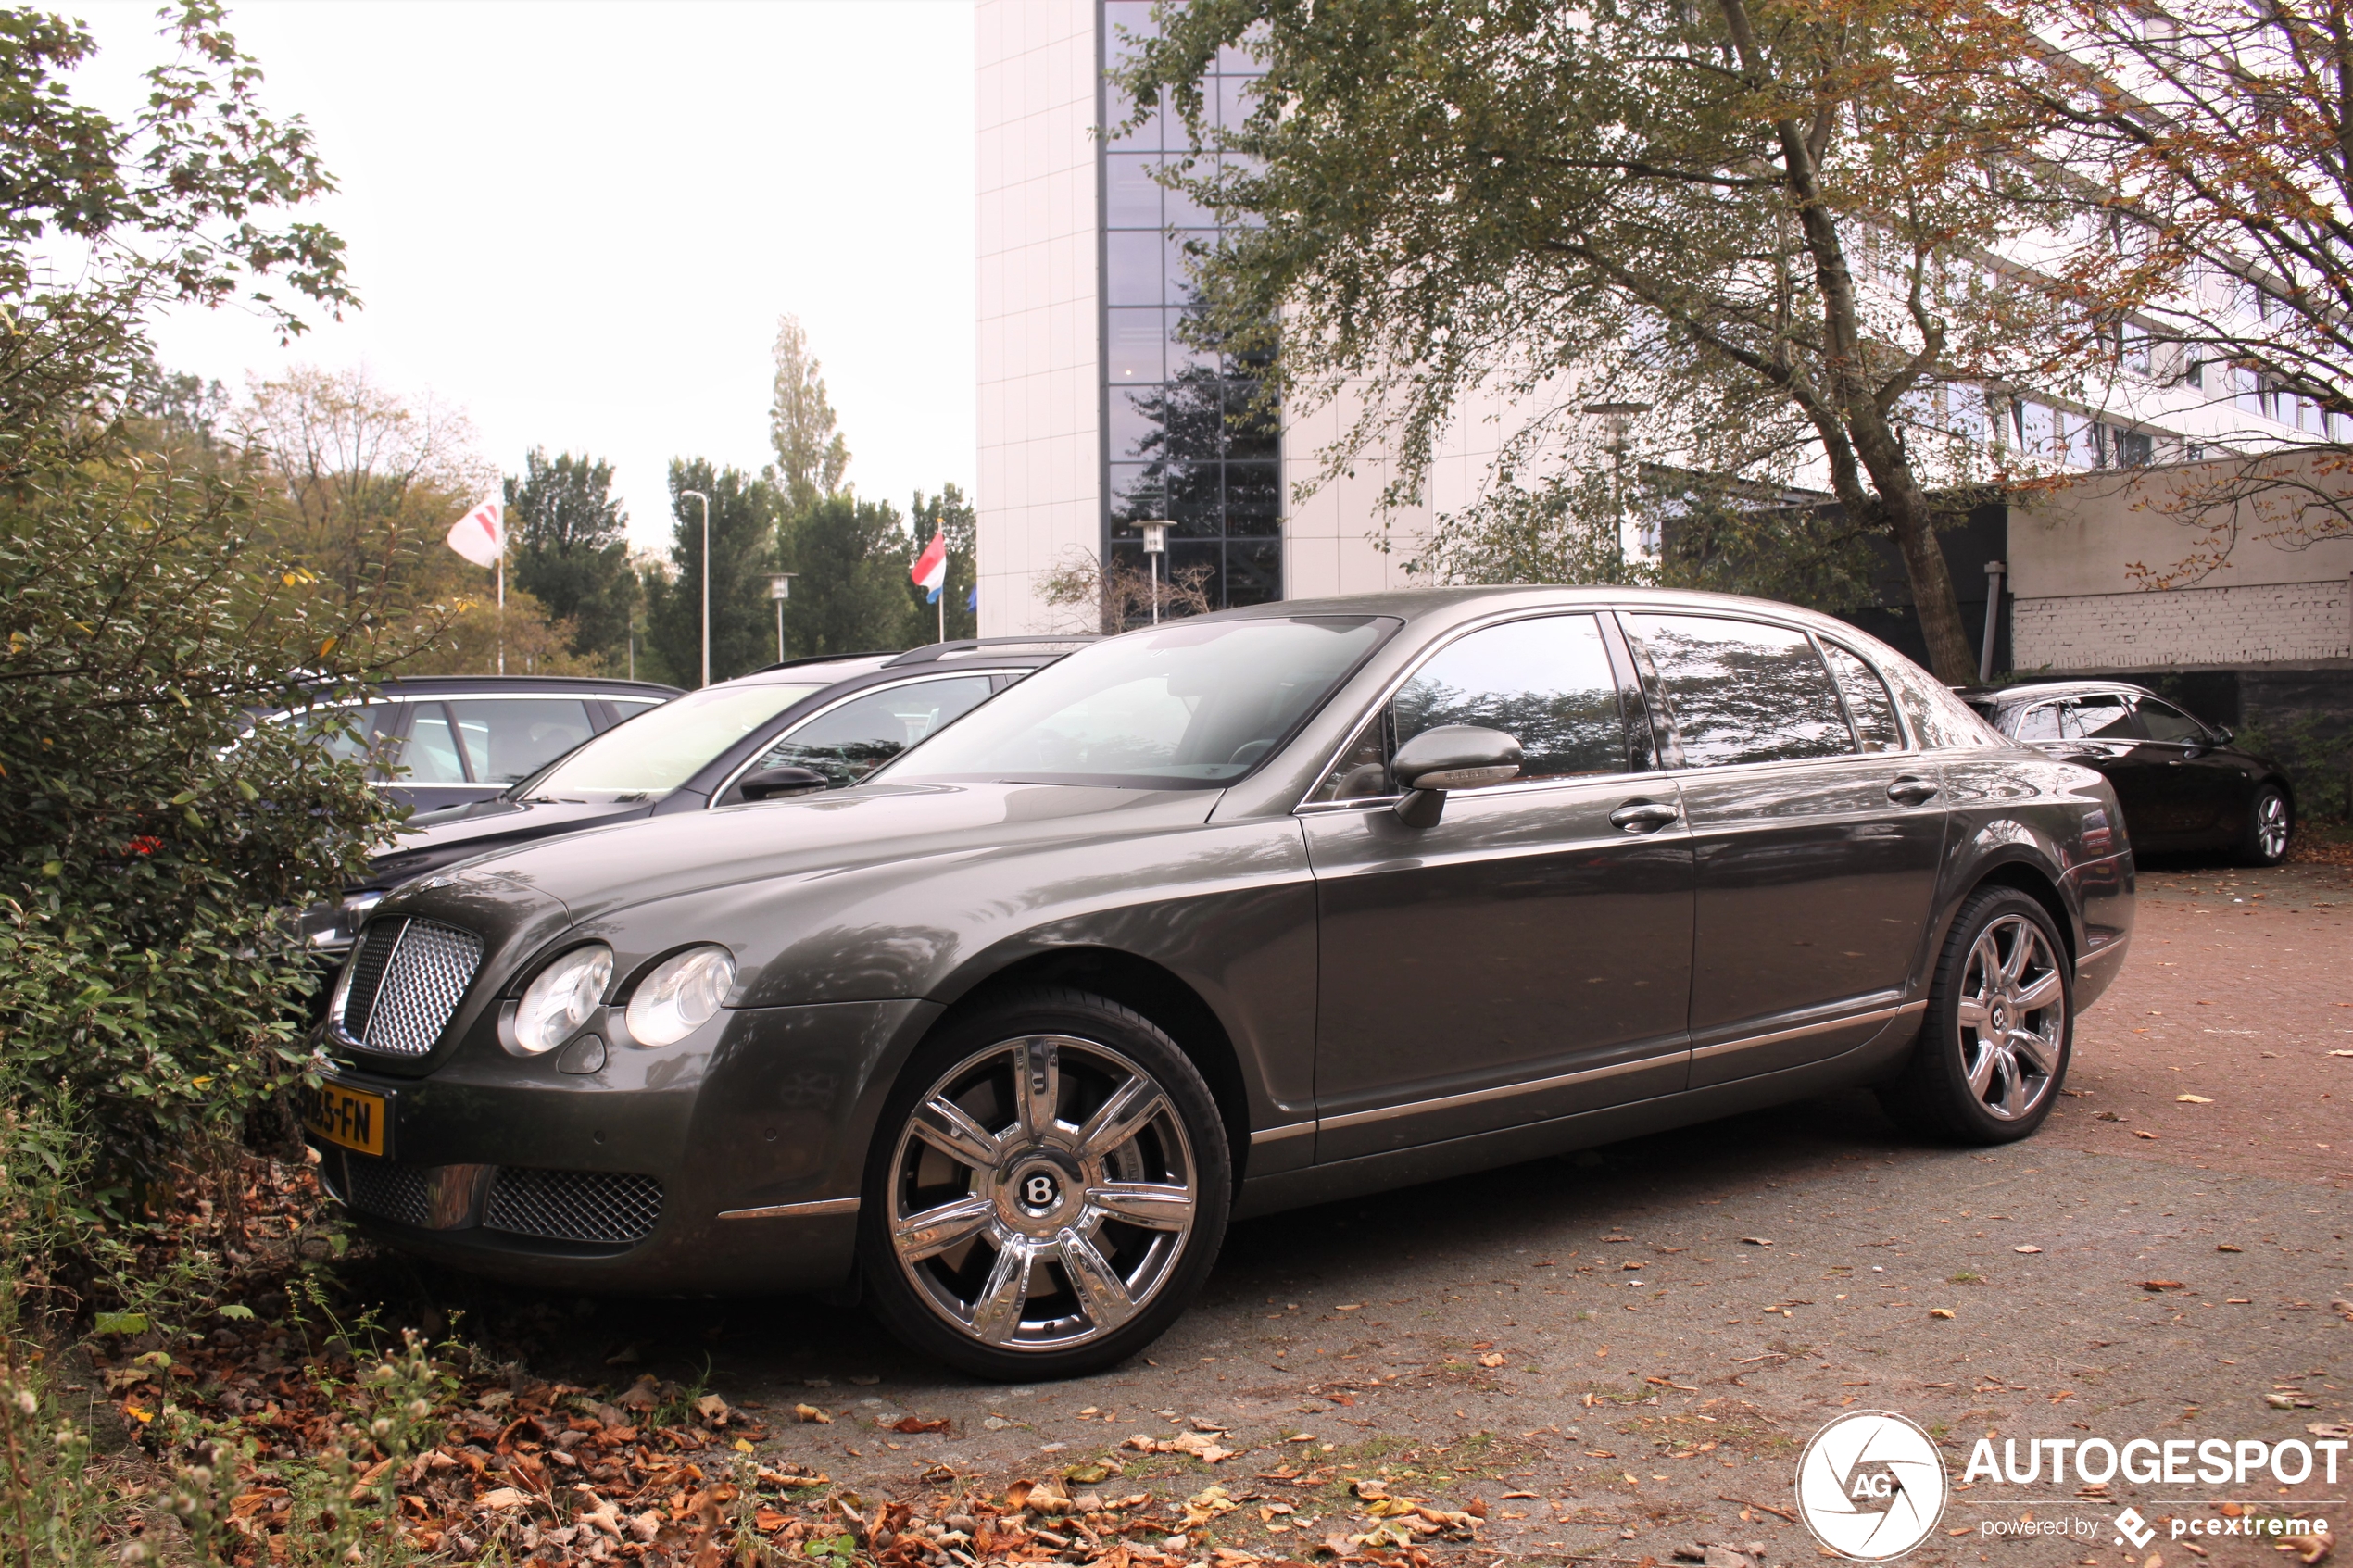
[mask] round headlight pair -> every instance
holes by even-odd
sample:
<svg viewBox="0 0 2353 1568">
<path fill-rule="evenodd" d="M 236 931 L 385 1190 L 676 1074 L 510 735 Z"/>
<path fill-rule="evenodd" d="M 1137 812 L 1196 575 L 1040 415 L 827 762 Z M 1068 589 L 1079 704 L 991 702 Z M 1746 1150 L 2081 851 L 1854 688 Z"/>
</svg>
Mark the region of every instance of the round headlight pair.
<svg viewBox="0 0 2353 1568">
<path fill-rule="evenodd" d="M 734 984 L 736 969 L 731 952 L 721 947 L 699 947 L 674 955 L 656 966 L 635 987 L 624 1015 L 629 1035 L 637 1045 L 661 1047 L 684 1038 L 717 1012 Z M 515 1016 L 516 1047 L 525 1055 L 537 1055 L 561 1045 L 591 1015 L 610 983 L 614 965 L 611 949 L 598 943 L 568 951 L 541 972 L 525 989 Z"/>
</svg>

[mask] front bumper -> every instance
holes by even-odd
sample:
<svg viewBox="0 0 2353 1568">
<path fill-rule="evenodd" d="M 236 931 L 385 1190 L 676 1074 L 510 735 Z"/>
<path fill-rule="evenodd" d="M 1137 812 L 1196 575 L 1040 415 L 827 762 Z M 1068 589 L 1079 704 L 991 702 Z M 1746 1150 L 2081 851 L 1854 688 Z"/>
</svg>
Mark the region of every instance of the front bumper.
<svg viewBox="0 0 2353 1568">
<path fill-rule="evenodd" d="M 585 1291 L 731 1293 L 825 1288 L 844 1283 L 853 1268 L 857 1202 L 868 1133 L 891 1066 L 940 1010 L 933 1003 L 898 1001 L 732 1010 L 675 1047 L 613 1047 L 595 1073 L 562 1072 L 563 1051 L 526 1060 L 474 1039 L 421 1079 L 338 1061 L 333 1078 L 387 1099 L 387 1139 L 382 1159 L 354 1153 L 313 1135 L 325 1183 L 365 1231 L 396 1248 L 475 1273 L 546 1287 Z"/>
</svg>

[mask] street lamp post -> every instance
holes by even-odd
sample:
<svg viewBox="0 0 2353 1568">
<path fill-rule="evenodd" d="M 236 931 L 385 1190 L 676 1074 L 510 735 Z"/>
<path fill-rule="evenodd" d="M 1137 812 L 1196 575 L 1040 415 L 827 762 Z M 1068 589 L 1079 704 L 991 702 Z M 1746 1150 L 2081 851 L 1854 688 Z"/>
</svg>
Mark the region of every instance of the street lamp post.
<svg viewBox="0 0 2353 1568">
<path fill-rule="evenodd" d="M 1143 546 L 1151 571 L 1151 623 L 1156 626 L 1159 621 L 1160 596 L 1160 563 L 1166 551 L 1166 534 L 1170 525 L 1164 520 L 1142 522 Z"/>
<path fill-rule="evenodd" d="M 789 596 L 790 581 L 799 574 L 792 572 L 782 572 L 769 575 L 769 596 L 775 605 L 778 662 L 782 663 L 786 658 L 786 650 L 784 620 L 785 605 Z"/>
<path fill-rule="evenodd" d="M 1614 523 L 1615 546 L 1615 578 L 1622 581 L 1625 574 L 1625 530 L 1628 511 L 1624 471 L 1630 419 L 1649 410 L 1651 405 L 1642 402 L 1618 401 L 1585 406 L 1583 412 L 1606 418 L 1613 460 L 1614 500 L 1617 514 Z"/>
<path fill-rule="evenodd" d="M 702 537 L 701 566 L 701 645 L 700 684 L 706 687 L 711 684 L 711 633 L 710 584 L 711 577 L 710 498 L 703 493 L 692 489 L 680 492 L 680 499 L 694 498 L 701 503 Z"/>
</svg>

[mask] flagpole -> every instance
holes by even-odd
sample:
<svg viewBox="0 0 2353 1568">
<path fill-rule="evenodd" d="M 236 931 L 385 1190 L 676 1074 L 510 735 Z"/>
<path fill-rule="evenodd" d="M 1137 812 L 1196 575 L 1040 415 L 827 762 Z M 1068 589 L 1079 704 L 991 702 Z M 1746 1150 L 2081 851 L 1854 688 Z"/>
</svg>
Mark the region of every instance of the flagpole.
<svg viewBox="0 0 2353 1568">
<path fill-rule="evenodd" d="M 503 527 L 501 531 L 500 549 L 497 563 L 497 673 L 501 676 L 505 675 L 503 647 L 504 559 Z"/>
<path fill-rule="evenodd" d="M 942 643 L 946 641 L 944 629 L 945 597 L 943 583 L 942 591 L 937 602 L 938 616 L 938 641 Z"/>
</svg>

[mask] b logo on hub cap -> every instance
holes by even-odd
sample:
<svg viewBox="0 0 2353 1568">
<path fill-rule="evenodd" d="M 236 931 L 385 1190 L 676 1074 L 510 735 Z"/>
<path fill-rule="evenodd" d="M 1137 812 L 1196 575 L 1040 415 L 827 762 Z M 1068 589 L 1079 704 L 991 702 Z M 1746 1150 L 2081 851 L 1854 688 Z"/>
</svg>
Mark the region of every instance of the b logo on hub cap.
<svg viewBox="0 0 2353 1568">
<path fill-rule="evenodd" d="M 1037 1172 L 1021 1180 L 1019 1191 L 1022 1202 L 1031 1209 L 1042 1210 L 1053 1208 L 1060 1201 L 1060 1186 L 1052 1175 L 1044 1172 Z"/>
</svg>

